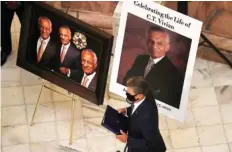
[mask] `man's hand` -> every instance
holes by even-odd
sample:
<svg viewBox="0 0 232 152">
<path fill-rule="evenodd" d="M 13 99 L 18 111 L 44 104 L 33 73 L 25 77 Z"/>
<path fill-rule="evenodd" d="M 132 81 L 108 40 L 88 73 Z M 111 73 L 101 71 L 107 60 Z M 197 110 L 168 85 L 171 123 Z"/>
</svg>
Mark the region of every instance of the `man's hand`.
<svg viewBox="0 0 232 152">
<path fill-rule="evenodd" d="M 126 108 L 121 108 L 117 109 L 118 113 L 120 113 L 126 115 Z"/>
<path fill-rule="evenodd" d="M 127 142 L 128 135 L 121 130 L 120 131 L 121 135 L 116 135 L 116 138 L 122 142 L 125 143 Z"/>
<path fill-rule="evenodd" d="M 69 72 L 69 68 L 64 67 L 60 67 L 60 69 L 59 69 L 62 74 L 67 75 Z"/>
</svg>

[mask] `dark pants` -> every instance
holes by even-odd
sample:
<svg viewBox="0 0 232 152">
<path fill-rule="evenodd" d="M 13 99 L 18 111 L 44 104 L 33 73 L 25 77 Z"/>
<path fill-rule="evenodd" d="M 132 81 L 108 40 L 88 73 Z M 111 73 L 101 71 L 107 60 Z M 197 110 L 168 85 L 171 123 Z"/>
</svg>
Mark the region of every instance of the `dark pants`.
<svg viewBox="0 0 232 152">
<path fill-rule="evenodd" d="M 4 3 L 6 2 L 1 2 L 1 34 L 2 32 L 1 37 L 2 53 L 6 53 L 6 55 L 8 55 L 10 54 L 12 50 L 11 33 L 11 25 L 14 14 L 15 11 L 20 21 L 21 22 L 22 22 L 23 6 L 23 5 L 14 10 L 12 10 L 8 9 L 6 4 Z"/>
<path fill-rule="evenodd" d="M 124 150 L 124 152 L 165 152 L 166 150 L 154 148 L 155 149 L 148 149 L 150 150 L 142 148 L 141 149 L 131 148 L 126 146 Z"/>
<path fill-rule="evenodd" d="M 141 150 L 139 149 L 131 149 L 129 147 L 127 152 L 145 152 L 142 148 Z M 145 151 L 148 152 L 165 152 L 167 150 L 151 150 L 149 151 Z"/>
</svg>

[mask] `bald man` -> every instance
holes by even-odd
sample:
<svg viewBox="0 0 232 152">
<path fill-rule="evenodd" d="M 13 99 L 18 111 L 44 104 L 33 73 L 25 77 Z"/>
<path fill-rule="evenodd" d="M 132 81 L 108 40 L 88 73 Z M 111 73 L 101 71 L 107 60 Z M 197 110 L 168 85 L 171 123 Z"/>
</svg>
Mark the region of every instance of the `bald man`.
<svg viewBox="0 0 232 152">
<path fill-rule="evenodd" d="M 80 59 L 80 50 L 75 47 L 71 42 L 72 34 L 70 28 L 67 26 L 61 26 L 59 29 L 60 41 L 61 43 L 56 52 L 55 70 L 63 75 L 68 77 L 72 77 L 73 74 L 81 70 Z"/>
<path fill-rule="evenodd" d="M 53 66 L 52 60 L 56 53 L 56 48 L 54 42 L 52 42 L 50 35 L 52 31 L 52 24 L 51 20 L 48 17 L 42 16 L 40 18 L 39 16 L 38 22 L 40 35 L 36 42 L 38 43 L 34 44 L 32 42 L 32 45 L 37 48 L 34 48 L 34 49 L 30 51 L 30 55 L 29 56 L 32 60 L 38 64 L 44 65 L 45 66 L 49 68 L 52 68 Z"/>
</svg>

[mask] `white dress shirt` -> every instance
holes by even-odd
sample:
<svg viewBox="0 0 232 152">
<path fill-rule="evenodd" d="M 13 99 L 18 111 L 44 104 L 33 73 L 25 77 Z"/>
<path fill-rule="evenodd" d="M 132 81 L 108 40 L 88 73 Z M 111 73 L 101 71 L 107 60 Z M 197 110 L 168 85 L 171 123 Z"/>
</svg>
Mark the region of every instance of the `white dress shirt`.
<svg viewBox="0 0 232 152">
<path fill-rule="evenodd" d="M 156 64 L 166 56 L 163 56 L 158 58 L 152 59 L 154 62 Z"/>
<path fill-rule="evenodd" d="M 92 72 L 92 74 L 87 76 L 88 80 L 86 84 L 87 89 L 89 85 L 94 77 L 96 73 L 95 71 L 93 74 Z M 84 72 L 84 75 L 82 79 L 81 84 L 82 84 L 86 75 Z"/>
<path fill-rule="evenodd" d="M 141 101 L 134 103 L 134 107 L 132 113 L 133 114 L 136 109 L 140 106 L 145 99 L 145 96 Z"/>
<path fill-rule="evenodd" d="M 43 42 L 42 52 L 40 53 L 42 53 L 41 58 L 45 50 L 50 39 L 50 36 L 45 40 Z M 38 55 L 39 48 L 43 39 L 44 38 L 40 37 L 39 38 L 37 42 L 37 53 Z"/>
</svg>

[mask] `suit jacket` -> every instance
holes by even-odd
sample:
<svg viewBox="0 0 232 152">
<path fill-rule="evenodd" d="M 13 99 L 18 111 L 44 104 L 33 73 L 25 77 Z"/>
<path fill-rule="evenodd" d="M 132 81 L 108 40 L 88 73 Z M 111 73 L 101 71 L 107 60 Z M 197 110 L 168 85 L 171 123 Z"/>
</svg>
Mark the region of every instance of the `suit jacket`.
<svg viewBox="0 0 232 152">
<path fill-rule="evenodd" d="M 158 64 L 153 65 L 151 69 L 145 78 L 148 82 L 149 86 L 152 91 L 153 96 L 157 99 L 167 104 L 176 108 L 179 108 L 182 90 L 183 84 L 183 79 L 179 72 L 176 68 L 167 57 L 164 57 L 164 58 L 157 63 Z M 124 86 L 126 82 L 130 77 L 135 76 L 144 76 L 145 69 L 148 63 L 150 56 L 148 55 L 139 55 L 136 59 L 130 70 L 127 72 L 123 80 L 123 82 Z"/>
<path fill-rule="evenodd" d="M 96 73 L 89 85 L 88 88 L 89 89 L 95 91 L 97 83 L 97 73 Z"/>
<path fill-rule="evenodd" d="M 47 45 L 41 58 L 40 62 L 37 62 L 37 43 L 38 39 L 32 42 L 32 50 L 29 51 L 29 56 L 28 56 L 31 61 L 36 63 L 40 65 L 43 65 L 49 68 L 52 68 L 54 63 L 53 59 L 56 54 L 56 46 L 55 44 L 51 39 L 49 40 Z"/>
<path fill-rule="evenodd" d="M 128 138 L 127 143 L 128 148 L 128 152 L 165 152 L 166 148 L 165 144 L 159 130 L 159 120 L 157 107 L 153 97 L 149 97 L 147 96 L 146 98 L 140 106 L 136 109 L 132 115 L 130 114 L 131 112 L 131 107 L 127 108 L 127 112 L 129 120 Z"/>
<path fill-rule="evenodd" d="M 71 43 L 66 53 L 63 63 L 60 62 L 60 57 L 61 49 L 62 45 L 61 45 L 57 48 L 56 55 L 54 61 L 55 61 L 54 70 L 60 73 L 61 75 L 59 68 L 61 67 L 65 67 L 70 69 L 71 73 L 70 77 L 73 77 L 71 76 L 75 73 L 78 73 L 81 69 L 80 53 L 81 53 L 79 49 L 78 49 L 72 44 Z"/>
</svg>

